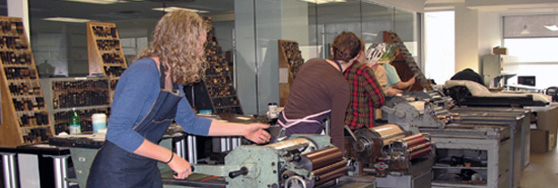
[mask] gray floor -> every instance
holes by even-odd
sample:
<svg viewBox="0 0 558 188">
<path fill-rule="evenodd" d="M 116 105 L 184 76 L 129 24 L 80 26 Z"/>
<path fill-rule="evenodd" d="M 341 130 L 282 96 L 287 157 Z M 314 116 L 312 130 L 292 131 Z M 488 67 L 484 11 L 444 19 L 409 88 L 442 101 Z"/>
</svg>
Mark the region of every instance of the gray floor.
<svg viewBox="0 0 558 188">
<path fill-rule="evenodd" d="M 530 157 L 530 164 L 521 172 L 520 188 L 551 188 L 558 187 L 558 149 L 553 149 L 555 150 L 545 153 L 532 153 Z M 1 175 L 0 178 L 0 188 L 3 188 L 3 179 Z M 0 169 L 0 175 L 3 173 Z"/>
<path fill-rule="evenodd" d="M 530 157 L 530 164 L 521 172 L 520 188 L 553 188 L 558 187 L 558 151 L 555 147 L 555 149 L 549 152 L 545 153 L 532 153 Z"/>
</svg>

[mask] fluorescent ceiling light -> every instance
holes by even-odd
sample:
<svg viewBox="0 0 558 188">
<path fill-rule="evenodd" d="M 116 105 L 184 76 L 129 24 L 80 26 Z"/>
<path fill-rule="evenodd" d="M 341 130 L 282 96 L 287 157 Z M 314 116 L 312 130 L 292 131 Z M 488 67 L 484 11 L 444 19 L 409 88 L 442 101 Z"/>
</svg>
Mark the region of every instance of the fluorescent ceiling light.
<svg viewBox="0 0 558 188">
<path fill-rule="evenodd" d="M 551 31 L 558 31 L 558 26 L 556 25 L 544 25 L 545 28 Z"/>
<path fill-rule="evenodd" d="M 85 19 L 76 18 L 62 17 L 51 17 L 49 18 L 45 18 L 42 20 L 53 21 L 65 22 L 80 23 L 85 23 L 93 20 Z"/>
<path fill-rule="evenodd" d="M 333 3 L 342 2 L 346 2 L 346 0 L 300 0 L 302 1 L 311 3 L 320 4 Z"/>
<path fill-rule="evenodd" d="M 195 9 L 184 8 L 178 7 L 162 7 L 158 8 L 153 8 L 152 10 L 158 11 L 171 12 L 175 10 L 185 10 L 198 13 L 208 13 L 208 11 L 199 10 Z"/>
<path fill-rule="evenodd" d="M 107 4 L 122 3 L 126 3 L 130 1 L 144 1 L 142 0 L 63 0 L 66 1 L 77 2 L 84 3 L 101 4 Z"/>
</svg>

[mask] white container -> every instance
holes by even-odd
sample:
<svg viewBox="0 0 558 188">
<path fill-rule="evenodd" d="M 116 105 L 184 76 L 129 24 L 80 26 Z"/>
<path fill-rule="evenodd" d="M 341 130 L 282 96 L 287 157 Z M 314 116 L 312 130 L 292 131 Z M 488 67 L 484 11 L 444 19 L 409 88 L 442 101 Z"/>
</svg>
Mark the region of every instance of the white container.
<svg viewBox="0 0 558 188">
<path fill-rule="evenodd" d="M 278 118 L 279 112 L 277 110 L 278 106 L 277 103 L 269 103 L 268 106 L 268 110 L 267 115 L 269 119 L 274 119 Z"/>
<path fill-rule="evenodd" d="M 99 130 L 104 129 L 106 129 L 107 120 L 107 116 L 105 114 L 101 113 L 94 113 L 91 118 L 92 120 L 93 134 L 98 134 Z"/>
</svg>

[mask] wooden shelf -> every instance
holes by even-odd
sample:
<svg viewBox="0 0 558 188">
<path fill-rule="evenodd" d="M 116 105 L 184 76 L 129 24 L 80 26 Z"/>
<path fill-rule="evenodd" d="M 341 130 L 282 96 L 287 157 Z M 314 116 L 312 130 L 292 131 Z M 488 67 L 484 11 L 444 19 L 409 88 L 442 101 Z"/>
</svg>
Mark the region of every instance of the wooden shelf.
<svg viewBox="0 0 558 188">
<path fill-rule="evenodd" d="M 22 68 L 29 68 L 30 66 L 31 65 L 23 64 L 4 64 L 3 67 L 7 67 Z"/>
<path fill-rule="evenodd" d="M 0 84 L 1 90 L 2 112 L 2 116 L 0 128 L 0 145 L 12 147 L 27 144 L 39 143 L 48 140 L 48 137 L 53 135 L 53 128 L 48 120 L 48 112 L 44 103 L 40 103 L 35 99 L 40 98 L 44 98 L 42 92 L 35 92 L 31 95 L 19 95 L 13 94 L 10 90 L 10 84 L 19 83 L 33 83 L 30 87 L 41 87 L 38 81 L 38 76 L 31 48 L 29 44 L 21 18 L 0 16 L 0 24 L 5 25 L 10 24 L 11 32 L 0 32 L 0 37 L 4 38 L 8 37 L 13 39 L 10 44 L 17 48 L 10 48 L 5 45 L 0 49 L 0 53 L 6 53 L 8 52 L 16 54 L 19 58 L 25 55 L 26 62 L 22 64 L 15 64 L 11 62 L 4 62 L 5 59 L 0 58 L 1 64 L 1 79 Z M 33 105 L 40 105 L 37 110 L 25 110 L 21 111 L 17 110 L 13 100 L 27 99 L 31 97 Z M 9 79 L 7 78 L 20 73 L 26 75 L 27 79 Z M 20 126 L 23 121 L 27 125 Z M 19 72 L 23 69 L 25 73 Z M 10 70 L 10 73 L 5 71 Z M 42 125 L 36 125 L 37 123 Z"/>
<path fill-rule="evenodd" d="M 43 128 L 49 128 L 52 126 L 50 125 L 32 125 L 34 126 L 29 126 L 19 127 L 22 129 L 28 129 Z"/>
<path fill-rule="evenodd" d="M 35 110 L 31 110 L 19 111 L 16 110 L 16 113 L 23 113 L 21 114 L 25 113 L 29 113 L 42 112 L 48 112 L 46 108 L 42 108 L 42 109 Z"/>
</svg>

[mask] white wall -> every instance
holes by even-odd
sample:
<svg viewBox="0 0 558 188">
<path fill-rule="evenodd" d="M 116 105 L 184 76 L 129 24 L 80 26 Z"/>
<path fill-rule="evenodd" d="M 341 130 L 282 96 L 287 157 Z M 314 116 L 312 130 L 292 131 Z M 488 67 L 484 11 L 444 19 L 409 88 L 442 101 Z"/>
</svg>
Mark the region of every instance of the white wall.
<svg viewBox="0 0 558 188">
<path fill-rule="evenodd" d="M 482 11 L 478 11 L 478 40 L 479 68 L 477 72 L 482 76 L 483 72 L 482 67 L 483 60 L 483 56 L 488 54 L 492 54 L 492 48 L 497 46 L 501 46 L 502 40 L 502 29 L 501 18 L 500 14 L 491 12 Z M 485 82 L 489 82 L 487 79 Z"/>
<path fill-rule="evenodd" d="M 479 41 L 478 52 L 481 59 L 483 55 L 492 54 L 492 48 L 497 46 L 501 46 L 502 40 L 502 26 L 501 17 L 499 13 L 488 12 L 484 11 L 478 11 L 478 41 Z"/>
<path fill-rule="evenodd" d="M 466 8 L 464 3 L 455 4 L 455 47 L 455 73 L 467 68 L 470 68 L 478 72 L 479 62 L 479 54 L 478 50 L 479 46 L 479 39 L 478 30 L 479 26 L 478 19 L 478 11 Z"/>
</svg>

